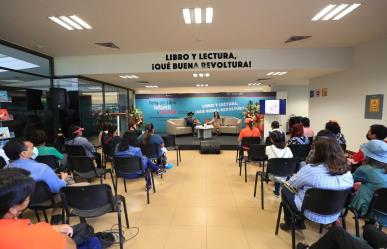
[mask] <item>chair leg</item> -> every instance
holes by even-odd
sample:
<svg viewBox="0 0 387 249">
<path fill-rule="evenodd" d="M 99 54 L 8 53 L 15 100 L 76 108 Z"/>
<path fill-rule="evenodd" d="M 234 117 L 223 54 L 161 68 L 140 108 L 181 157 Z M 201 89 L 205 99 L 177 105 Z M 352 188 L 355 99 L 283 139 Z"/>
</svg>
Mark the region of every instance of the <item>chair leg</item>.
<svg viewBox="0 0 387 249">
<path fill-rule="evenodd" d="M 292 233 L 292 249 L 296 249 L 295 244 L 295 226 L 296 220 L 294 216 L 294 214 L 295 213 L 291 212 L 291 217 L 292 223 L 291 221 L 292 225 L 291 223 Z"/>
<path fill-rule="evenodd" d="M 124 186 L 125 192 L 127 192 L 126 180 L 123 176 Z"/>
<path fill-rule="evenodd" d="M 264 210 L 264 189 L 263 185 L 264 186 L 263 182 L 264 178 L 263 180 L 263 175 L 261 175 L 261 209 Z"/>
<path fill-rule="evenodd" d="M 112 187 L 114 187 L 115 195 L 117 195 L 118 181 L 118 175 L 116 174 L 115 180 L 116 184 Z"/>
<path fill-rule="evenodd" d="M 239 162 L 239 166 L 240 170 L 239 175 L 241 176 L 242 171 L 242 167 L 241 162 Z"/>
<path fill-rule="evenodd" d="M 124 212 L 126 224 L 126 226 L 129 230 L 130 225 L 129 227 L 129 222 L 126 203 L 125 197 L 122 197 L 122 201 Z"/>
<path fill-rule="evenodd" d="M 238 162 L 239 156 L 239 149 L 237 149 L 236 154 L 236 162 Z"/>
<path fill-rule="evenodd" d="M 113 186 L 114 190 L 115 188 L 115 184 L 113 174 L 111 170 L 110 172 L 111 178 Z"/>
<path fill-rule="evenodd" d="M 146 187 L 147 199 L 147 204 L 150 204 L 149 195 L 149 189 L 150 188 Z"/>
<path fill-rule="evenodd" d="M 360 237 L 359 226 L 359 218 L 356 210 L 353 210 L 353 212 L 355 216 L 355 225 L 356 237 Z"/>
<path fill-rule="evenodd" d="M 254 197 L 256 197 L 256 192 L 258 179 L 259 171 L 257 171 L 256 174 L 255 178 L 254 193 Z"/>
<path fill-rule="evenodd" d="M 245 181 L 247 184 L 247 165 L 246 160 L 244 164 L 245 172 Z"/>
<path fill-rule="evenodd" d="M 123 240 L 124 240 L 122 232 L 122 225 L 121 216 L 121 212 L 120 203 L 118 206 L 117 213 L 118 223 L 119 235 L 119 239 L 120 249 L 123 249 Z"/>
<path fill-rule="evenodd" d="M 151 177 L 151 181 L 153 182 L 151 182 L 153 187 L 153 192 L 156 193 L 155 185 L 153 173 L 151 172 L 149 172 L 149 173 Z"/>
<path fill-rule="evenodd" d="M 103 173 L 100 177 L 100 183 L 103 184 L 103 179 L 104 175 Z"/>
<path fill-rule="evenodd" d="M 41 222 L 40 216 L 37 210 L 35 210 L 35 215 L 37 219 L 38 222 Z"/>
<path fill-rule="evenodd" d="M 179 159 L 178 150 L 176 150 L 176 156 L 177 166 L 179 166 Z"/>
<path fill-rule="evenodd" d="M 345 231 L 346 229 L 346 221 L 345 217 L 342 217 L 342 221 L 341 219 L 342 223 L 342 226 Z"/>
<path fill-rule="evenodd" d="M 282 209 L 283 209 L 283 205 L 282 201 L 281 201 L 278 212 L 277 220 L 276 224 L 275 235 L 278 235 L 278 231 L 281 217 Z"/>
<path fill-rule="evenodd" d="M 47 215 L 46 210 L 43 210 L 44 217 L 47 224 L 49 222 L 48 219 Z"/>
<path fill-rule="evenodd" d="M 323 228 L 323 224 L 320 224 L 319 231 L 320 234 L 322 234 Z"/>
<path fill-rule="evenodd" d="M 179 160 L 181 163 L 181 151 L 178 147 L 179 155 Z"/>
</svg>

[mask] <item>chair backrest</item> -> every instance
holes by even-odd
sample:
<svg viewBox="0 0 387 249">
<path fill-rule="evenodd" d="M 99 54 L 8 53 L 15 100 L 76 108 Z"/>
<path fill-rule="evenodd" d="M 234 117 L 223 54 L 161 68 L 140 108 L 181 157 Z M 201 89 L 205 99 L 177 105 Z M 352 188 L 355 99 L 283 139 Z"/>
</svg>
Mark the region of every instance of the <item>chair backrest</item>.
<svg viewBox="0 0 387 249">
<path fill-rule="evenodd" d="M 297 158 L 272 158 L 268 160 L 266 173 L 269 174 L 269 173 L 274 175 L 283 177 L 290 176 L 296 173 L 297 163 L 298 162 Z"/>
<path fill-rule="evenodd" d="M 52 204 L 54 204 L 53 194 L 51 192 L 46 182 L 42 181 L 38 181 L 35 183 L 35 187 L 33 192 L 30 198 L 29 206 L 32 207 L 37 205 L 43 202 L 50 201 L 52 201 Z"/>
<path fill-rule="evenodd" d="M 266 154 L 266 149 L 265 151 L 266 145 L 254 144 L 253 143 L 250 147 L 250 149 L 248 151 L 248 155 L 249 159 L 254 160 L 262 160 L 262 159 L 267 157 Z"/>
<path fill-rule="evenodd" d="M 308 137 L 309 143 L 311 146 L 313 144 L 314 138 L 312 137 Z"/>
<path fill-rule="evenodd" d="M 79 173 L 87 173 L 92 171 L 96 171 L 93 160 L 92 158 L 85 156 L 70 156 L 69 159 L 71 163 L 72 167 L 73 170 Z"/>
<path fill-rule="evenodd" d="M 142 154 L 147 157 L 150 158 L 158 158 L 160 156 L 159 153 L 159 145 L 155 144 L 141 144 L 140 146 Z"/>
<path fill-rule="evenodd" d="M 346 144 L 340 144 L 341 147 L 344 153 L 346 152 Z"/>
<path fill-rule="evenodd" d="M 0 169 L 4 168 L 7 164 L 5 160 L 1 155 L 0 157 Z"/>
<path fill-rule="evenodd" d="M 307 145 L 288 145 L 289 149 L 292 151 L 293 157 L 297 158 L 303 161 L 306 159 L 309 153 L 311 148 L 309 144 Z"/>
<path fill-rule="evenodd" d="M 133 156 L 127 157 L 119 157 L 115 156 L 114 158 L 113 156 L 113 166 L 115 170 L 116 174 L 120 175 L 124 173 L 134 173 L 140 170 L 144 173 L 145 172 L 142 163 L 141 158 Z"/>
<path fill-rule="evenodd" d="M 322 215 L 332 215 L 341 212 L 350 197 L 351 192 L 352 188 L 341 190 L 332 190 L 312 188 L 306 191 L 302 205 L 301 211 L 302 213 L 306 210 Z"/>
<path fill-rule="evenodd" d="M 80 145 L 72 145 L 66 144 L 65 147 L 67 153 L 70 157 L 75 156 L 86 156 L 86 154 L 84 148 Z"/>
<path fill-rule="evenodd" d="M 241 146 L 244 147 L 251 148 L 249 147 L 253 144 L 260 144 L 260 137 L 243 137 L 241 142 Z"/>
<path fill-rule="evenodd" d="M 162 136 L 162 138 L 164 142 L 164 146 L 167 147 L 174 147 L 176 146 L 175 137 L 176 136 L 170 135 L 168 136 Z"/>
<path fill-rule="evenodd" d="M 34 159 L 38 162 L 45 164 L 49 166 L 54 170 L 56 170 L 58 169 L 60 165 L 59 166 L 59 161 L 55 156 L 51 155 L 41 155 L 43 156 L 39 156 Z"/>
<path fill-rule="evenodd" d="M 367 212 L 366 217 L 369 218 L 372 216 L 374 211 L 379 212 L 377 213 L 382 213 L 387 216 L 387 188 L 383 188 L 376 190 L 374 193 L 368 209 Z"/>
<path fill-rule="evenodd" d="M 74 186 L 65 187 L 61 189 L 61 196 L 63 201 L 66 208 L 82 210 L 84 211 L 97 209 L 103 207 L 110 204 L 114 211 L 113 196 L 112 191 L 110 186 L 106 184 L 98 184 L 96 185 Z"/>
</svg>

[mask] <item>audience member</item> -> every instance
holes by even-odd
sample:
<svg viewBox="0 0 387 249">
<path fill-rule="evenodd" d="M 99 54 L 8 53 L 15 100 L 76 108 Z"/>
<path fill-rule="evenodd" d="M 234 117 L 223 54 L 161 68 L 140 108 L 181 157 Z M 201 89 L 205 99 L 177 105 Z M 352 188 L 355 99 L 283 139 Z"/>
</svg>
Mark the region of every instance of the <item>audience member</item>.
<svg viewBox="0 0 387 249">
<path fill-rule="evenodd" d="M 97 152 L 93 145 L 84 137 L 82 136 L 83 134 L 84 128 L 75 125 L 71 125 L 69 130 L 71 130 L 69 132 L 71 136 L 71 140 L 67 141 L 66 144 L 71 145 L 79 145 L 83 147 L 87 157 L 94 158 L 98 167 L 102 167 L 101 160 L 101 154 Z"/>
<path fill-rule="evenodd" d="M 370 141 L 375 139 L 383 141 L 386 139 L 387 135 L 387 127 L 383 125 L 379 125 L 376 124 L 372 125 L 371 125 L 369 130 L 366 135 L 367 140 L 369 140 Z M 364 154 L 362 152 L 360 148 L 359 151 L 351 156 L 351 158 L 349 158 L 349 161 L 353 164 L 360 164 L 364 162 L 365 160 Z"/>
<path fill-rule="evenodd" d="M 221 119 L 219 114 L 220 113 L 216 111 L 215 113 L 214 111 L 213 118 L 206 124 L 212 124 L 214 126 L 216 133 L 216 135 L 219 135 L 220 133 L 220 129 Z"/>
<path fill-rule="evenodd" d="M 245 121 L 246 123 L 246 127 L 240 131 L 240 133 L 238 139 L 238 140 L 239 145 L 242 141 L 242 138 L 247 137 L 261 137 L 261 134 L 258 128 L 254 127 L 254 123 L 252 119 L 248 118 L 247 117 Z"/>
<path fill-rule="evenodd" d="M 129 118 L 128 123 L 128 131 L 132 132 L 136 134 L 136 137 L 140 136 L 142 133 L 143 132 L 139 129 L 138 128 L 138 122 L 136 122 L 134 118 Z"/>
<path fill-rule="evenodd" d="M 324 130 L 319 131 L 316 136 L 314 142 L 314 143 L 320 138 L 330 138 L 334 140 L 336 140 L 336 136 L 330 131 L 326 129 L 322 129 Z M 314 154 L 314 144 L 313 144 L 309 153 L 306 159 L 306 163 L 310 163 L 311 158 L 313 158 Z"/>
<path fill-rule="evenodd" d="M 189 112 L 188 114 L 187 112 L 187 117 L 185 118 L 186 124 L 186 126 L 190 126 L 192 129 L 192 133 L 194 137 L 196 133 L 195 128 L 196 125 L 200 124 L 200 121 L 196 118 L 194 118 L 194 114 L 193 112 Z"/>
<path fill-rule="evenodd" d="M 297 123 L 293 125 L 291 132 L 291 136 L 289 140 L 288 141 L 288 145 L 305 145 L 309 144 L 309 140 L 308 137 L 304 136 L 304 132 L 302 124 L 298 123 Z"/>
<path fill-rule="evenodd" d="M 128 132 L 125 132 L 121 141 L 116 147 L 115 152 L 115 156 L 124 157 L 129 157 L 133 156 L 141 158 L 144 170 L 148 170 L 146 169 L 149 168 L 154 172 L 157 174 L 161 174 L 166 172 L 164 166 L 158 166 L 151 161 L 151 160 L 144 156 L 143 156 L 140 148 L 136 147 L 137 143 L 136 139 L 137 139 L 132 132 L 126 131 Z M 151 188 L 151 180 L 147 174 L 146 176 L 146 183 L 147 188 Z M 133 175 L 128 175 L 128 177 L 137 177 L 143 174 L 139 170 L 136 175 L 132 176 Z"/>
<path fill-rule="evenodd" d="M 167 151 L 165 147 L 164 146 L 164 142 L 161 136 L 157 134 L 155 134 L 155 130 L 153 124 L 149 123 L 145 126 L 145 130 L 144 134 L 140 135 L 137 139 L 138 144 L 154 144 L 158 145 L 159 150 L 157 155 L 153 155 L 152 157 L 157 157 L 160 162 L 158 163 L 163 165 L 164 167 L 167 163 Z"/>
<path fill-rule="evenodd" d="M 54 156 L 59 160 L 63 160 L 64 158 L 63 154 L 60 153 L 56 148 L 52 147 L 46 146 L 47 138 L 46 133 L 42 130 L 36 130 L 31 134 L 32 142 L 34 145 L 38 150 L 38 152 L 39 156 L 43 156 L 50 155 Z"/>
<path fill-rule="evenodd" d="M 307 138 L 312 138 L 314 137 L 314 133 L 312 129 L 310 127 L 310 122 L 309 118 L 305 117 L 304 116 L 301 120 L 303 126 L 304 136 L 309 137 Z"/>
<path fill-rule="evenodd" d="M 364 240 L 358 238 L 354 238 L 341 227 L 333 226 L 326 234 L 313 244 L 310 246 L 302 243 L 298 243 L 296 248 L 299 249 L 362 249 L 379 249 L 387 247 L 387 236 L 384 232 L 379 230 L 375 227 L 371 225 L 365 225 L 363 236 Z"/>
<path fill-rule="evenodd" d="M 20 168 L 28 171 L 31 173 L 31 177 L 36 181 L 42 181 L 46 182 L 52 193 L 58 193 L 62 187 L 66 186 L 66 181 L 69 174 L 61 172 L 60 174 L 60 178 L 56 175 L 52 168 L 51 168 L 45 164 L 43 164 L 31 159 L 33 145 L 30 141 L 11 140 L 3 148 L 6 154 L 11 161 L 8 166 L 10 168 Z"/>
<path fill-rule="evenodd" d="M 351 206 L 357 210 L 360 215 L 365 215 L 367 212 L 370 203 L 374 193 L 378 189 L 383 188 L 387 188 L 387 144 L 383 141 L 375 139 L 361 146 L 361 150 L 365 156 L 365 164 L 358 168 L 353 175 L 356 182 L 361 182 L 361 186 L 353 200 Z M 382 224 L 387 224 L 387 215 L 383 214 L 375 213 L 375 218 Z"/>
<path fill-rule="evenodd" d="M 108 132 L 108 133 L 105 137 L 104 135 L 104 140 L 102 141 L 102 145 L 105 153 L 109 156 L 113 156 L 115 147 L 119 143 L 121 138 L 118 135 L 117 130 L 117 126 L 115 125 L 110 125 Z"/>
<path fill-rule="evenodd" d="M 326 123 L 325 129 L 327 129 L 329 130 L 336 135 L 336 139 L 337 141 L 340 145 L 344 145 L 346 144 L 346 140 L 344 136 L 341 132 L 341 128 L 338 123 L 339 122 L 335 121 L 330 120 L 330 121 Z"/>
<path fill-rule="evenodd" d="M 285 134 L 280 131 L 277 130 L 270 132 L 270 139 L 272 143 L 272 145 L 268 146 L 265 148 L 268 159 L 277 158 L 292 158 L 293 156 L 292 152 L 288 147 L 284 147 L 286 146 L 285 139 Z M 275 185 L 275 189 L 273 192 L 275 196 L 279 197 L 280 195 L 280 191 L 281 181 L 286 180 L 286 178 L 276 177 L 274 179 Z"/>
<path fill-rule="evenodd" d="M 268 145 L 272 145 L 272 142 L 270 138 L 270 132 L 276 131 L 278 131 L 284 133 L 285 136 L 285 133 L 281 130 L 279 129 L 280 125 L 278 121 L 273 121 L 271 124 L 271 131 L 270 130 L 269 135 L 265 140 L 265 144 Z"/>
<path fill-rule="evenodd" d="M 300 171 L 289 180 L 289 185 L 297 191 L 294 193 L 287 188 L 282 188 L 282 200 L 287 203 L 295 211 L 300 211 L 305 194 L 308 189 L 313 188 L 336 190 L 341 190 L 348 189 L 353 187 L 353 178 L 349 170 L 344 153 L 338 143 L 334 139 L 320 137 L 314 144 L 315 151 L 310 163 L 300 169 Z M 322 215 L 306 210 L 303 215 L 310 220 L 322 224 L 328 224 L 337 220 L 340 214 L 340 213 L 329 215 Z M 285 222 L 280 225 L 281 229 L 286 230 L 291 230 L 291 215 L 289 210 L 285 206 L 284 210 Z M 305 229 L 305 225 L 303 220 L 298 220 L 296 223 L 296 229 Z"/>
<path fill-rule="evenodd" d="M 106 121 L 101 124 L 101 130 L 98 135 L 98 144 L 101 145 L 102 145 L 103 141 L 104 141 L 105 137 L 108 133 L 109 127 L 113 124 L 110 122 Z"/>
<path fill-rule="evenodd" d="M 9 249 L 13 248 L 22 249 L 77 249 L 76 244 L 70 237 L 73 233 L 73 228 L 66 224 L 62 225 L 56 225 L 52 226 L 46 223 L 42 222 L 35 224 L 31 224 L 31 221 L 27 219 L 17 219 L 24 210 L 28 207 L 30 195 L 33 193 L 35 183 L 33 179 L 27 175 L 30 173 L 21 169 L 5 169 L 0 171 L 0 249 Z"/>
</svg>

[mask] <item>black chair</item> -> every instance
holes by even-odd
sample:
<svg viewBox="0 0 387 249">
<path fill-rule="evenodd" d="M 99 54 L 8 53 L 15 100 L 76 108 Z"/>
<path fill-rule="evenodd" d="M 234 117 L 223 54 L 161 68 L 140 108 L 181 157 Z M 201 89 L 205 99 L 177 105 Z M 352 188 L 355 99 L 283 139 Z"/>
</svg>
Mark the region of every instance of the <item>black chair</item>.
<svg viewBox="0 0 387 249">
<path fill-rule="evenodd" d="M 275 232 L 275 235 L 278 235 L 278 230 L 281 217 L 281 212 L 284 207 L 290 211 L 291 215 L 292 239 L 292 248 L 295 249 L 295 224 L 297 220 L 302 219 L 306 219 L 303 213 L 307 210 L 317 214 L 324 215 L 331 215 L 342 212 L 351 194 L 352 188 L 343 190 L 329 190 L 323 189 L 311 188 L 306 191 L 302 204 L 301 211 L 295 210 L 285 201 L 283 199 L 280 204 L 278 214 Z M 322 224 L 320 224 L 320 233 L 322 230 Z M 331 223 L 334 227 L 335 222 Z"/>
<path fill-rule="evenodd" d="M 245 175 L 245 182 L 247 182 L 247 162 L 259 162 L 260 166 L 263 166 L 263 170 L 261 171 L 265 171 L 264 170 L 265 161 L 267 160 L 266 151 L 265 152 L 266 145 L 255 144 L 251 144 L 249 150 L 247 150 L 248 155 L 246 160 L 246 157 L 244 161 Z M 240 177 L 241 175 L 242 169 L 242 165 L 240 165 Z"/>
<path fill-rule="evenodd" d="M 314 138 L 315 137 L 308 137 L 309 143 L 311 146 L 313 144 Z"/>
<path fill-rule="evenodd" d="M 60 207 L 62 207 L 62 203 L 59 198 L 55 198 L 55 194 L 51 193 L 51 192 L 46 182 L 40 181 L 36 181 L 34 191 L 30 197 L 30 200 L 28 208 L 32 210 L 34 210 L 36 217 L 39 222 L 41 221 L 38 211 L 42 211 L 46 222 L 49 223 L 46 211 L 48 209 Z M 63 213 L 63 208 L 62 211 L 62 221 L 64 224 Z"/>
<path fill-rule="evenodd" d="M 103 181 L 103 178 L 106 173 L 110 173 L 112 180 L 113 185 L 114 185 L 114 181 L 113 176 L 111 169 L 99 168 L 94 167 L 94 162 L 92 158 L 85 156 L 72 156 L 68 158 L 72 166 L 72 170 L 74 174 L 74 178 L 76 174 L 77 175 L 83 178 L 88 180 L 90 182 L 94 177 L 100 178 L 100 182 L 102 185 Z"/>
<path fill-rule="evenodd" d="M 66 223 L 69 224 L 69 217 L 74 215 L 80 217 L 81 222 L 86 222 L 86 218 L 89 218 L 101 216 L 107 213 L 117 212 L 120 245 L 120 249 L 122 249 L 124 240 L 122 232 L 121 209 L 121 203 L 123 204 L 126 224 L 126 227 L 129 228 L 129 223 L 125 198 L 120 195 L 113 196 L 112 191 L 110 186 L 106 184 L 100 184 L 96 185 L 74 186 L 65 187 L 61 189 L 61 196 L 66 213 Z"/>
<path fill-rule="evenodd" d="M 0 157 L 0 169 L 3 169 L 7 164 L 5 159 L 1 156 Z"/>
<path fill-rule="evenodd" d="M 289 148 L 292 152 L 294 158 L 298 158 L 300 162 L 301 161 L 305 161 L 309 153 L 311 148 L 310 144 L 306 145 L 288 145 Z"/>
<path fill-rule="evenodd" d="M 164 141 L 164 146 L 168 151 L 171 150 L 175 150 L 176 152 L 176 156 L 177 166 L 179 166 L 179 162 L 181 162 L 181 152 L 179 146 L 176 145 L 175 135 L 169 135 L 168 136 L 164 136 L 162 137 Z"/>
<path fill-rule="evenodd" d="M 252 144 L 260 144 L 260 137 L 244 137 L 243 139 L 242 137 L 241 145 L 238 146 L 237 151 L 236 161 L 238 162 L 239 160 L 239 166 L 241 167 L 243 159 L 244 159 L 244 151 L 246 151 L 250 148 Z"/>
<path fill-rule="evenodd" d="M 259 175 L 261 178 L 261 205 L 262 211 L 264 208 L 264 191 L 263 186 L 264 186 L 263 182 L 269 183 L 268 182 L 270 181 L 269 177 L 269 173 L 270 174 L 280 177 L 287 177 L 291 176 L 296 172 L 297 164 L 298 161 L 297 158 L 273 158 L 268 160 L 266 172 L 261 172 L 259 171 L 256 173 L 254 189 L 254 197 L 256 197 L 257 184 Z"/>
<path fill-rule="evenodd" d="M 157 164 L 160 164 L 161 162 L 161 155 L 159 155 L 159 145 L 155 144 L 141 144 L 140 147 L 142 154 L 152 161 L 153 162 Z M 161 174 L 161 178 L 163 178 L 163 174 Z"/>
<path fill-rule="evenodd" d="M 374 216 L 375 212 L 387 216 L 387 188 L 382 188 L 375 191 L 372 198 L 368 208 L 367 211 L 366 215 L 362 216 L 359 215 L 356 209 L 352 208 L 349 208 L 350 211 L 354 213 L 355 218 L 355 222 L 356 236 L 360 238 L 359 225 L 359 219 L 364 219 L 368 222 L 369 221 L 375 221 L 375 217 Z M 379 229 L 382 229 L 387 224 L 381 224 L 381 222 L 379 222 Z"/>
<path fill-rule="evenodd" d="M 45 164 L 51 167 L 55 172 L 59 172 L 60 170 L 60 164 L 58 158 L 52 155 L 41 155 L 43 156 L 39 156 L 34 159 L 38 162 Z"/>
<path fill-rule="evenodd" d="M 76 156 L 86 156 L 86 154 L 83 147 L 80 145 L 73 145 L 65 144 L 65 149 L 69 157 Z"/>
<path fill-rule="evenodd" d="M 152 170 L 144 170 L 142 163 L 141 158 L 132 156 L 130 157 L 115 157 L 117 156 L 113 157 L 113 166 L 115 170 L 115 194 L 117 194 L 118 178 L 119 177 L 123 178 L 124 184 L 125 192 L 127 192 L 126 179 L 125 175 L 127 174 L 136 173 L 141 170 L 143 176 L 146 178 L 148 176 L 151 180 L 151 185 L 152 183 L 154 193 L 156 192 L 153 175 L 151 171 Z M 150 189 L 146 188 L 147 194 L 147 201 L 148 205 L 150 203 L 149 194 L 149 190 Z"/>
</svg>

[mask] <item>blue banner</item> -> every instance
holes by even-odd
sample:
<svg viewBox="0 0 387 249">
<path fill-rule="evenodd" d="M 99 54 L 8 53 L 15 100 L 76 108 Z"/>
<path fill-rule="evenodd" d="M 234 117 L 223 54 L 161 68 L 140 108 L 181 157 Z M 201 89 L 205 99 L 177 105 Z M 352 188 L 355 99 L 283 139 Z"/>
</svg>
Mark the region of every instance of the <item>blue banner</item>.
<svg viewBox="0 0 387 249">
<path fill-rule="evenodd" d="M 243 113 L 249 101 L 259 104 L 259 100 L 264 99 L 275 99 L 277 93 L 273 92 L 259 92 L 255 93 L 219 93 L 197 94 L 165 94 L 161 95 L 145 94 L 136 94 L 136 107 L 143 111 L 145 123 L 153 123 L 156 129 L 156 132 L 166 132 L 166 123 L 167 119 L 185 118 L 188 112 L 194 112 L 194 116 L 202 123 L 207 119 L 211 120 L 215 111 L 219 112 L 220 116 L 230 116 L 243 119 L 244 118 Z"/>
</svg>

